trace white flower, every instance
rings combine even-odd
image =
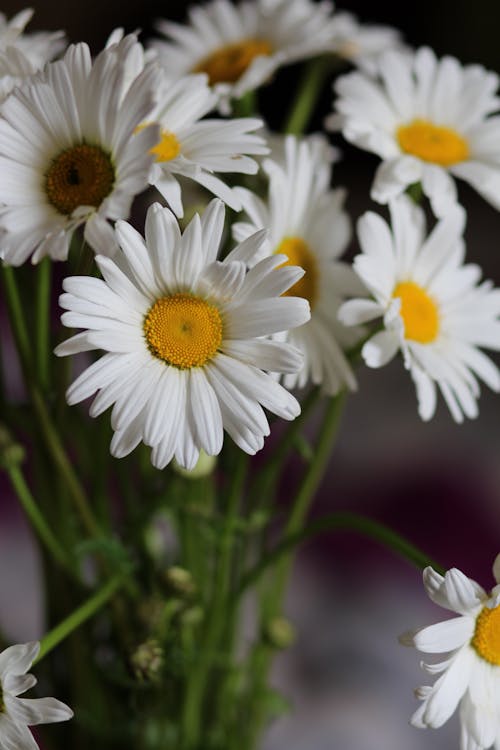
[[[278,252],[287,255],[288,263],[305,268],[305,275],[287,293],[308,299],[311,309],[311,320],[304,325],[284,334],[284,338],[304,353],[304,365],[299,373],[285,375],[284,383],[287,388],[304,387],[308,381],[322,385],[323,391],[330,395],[335,394],[345,385],[352,389],[356,388],[356,380],[344,352],[358,340],[360,331],[348,329],[337,321],[337,310],[347,296],[363,293],[363,288],[350,266],[337,260],[349,242],[351,234],[350,220],[343,209],[344,190],[330,190],[331,169],[328,158],[328,143],[321,138],[300,141],[289,135],[285,142],[285,163],[267,159],[262,166],[269,177],[269,196],[267,204],[250,191],[240,188],[238,194],[250,221],[236,223],[233,228],[235,238],[241,241],[259,229],[269,228],[269,237],[261,251],[269,257]]]
[[[344,303],[339,312],[339,318],[346,324],[359,324],[383,316],[383,330],[375,334],[363,347],[362,356],[369,367],[383,367],[400,349],[416,386],[420,417],[429,420],[435,412],[438,386],[455,420],[461,422],[464,416],[477,417],[478,377],[495,391],[500,391],[500,374],[498,368],[477,347],[500,349],[500,290],[492,288],[491,281],[478,285],[482,270],[476,265],[463,265],[464,247],[462,236],[465,216],[459,205],[436,225],[426,238],[424,212],[408,198],[403,196],[390,203],[392,230],[380,216],[368,211],[358,222],[358,235],[363,253],[354,259],[354,268],[376,300],[357,299]]]
[[[204,5],[191,8],[189,12],[189,26],[162,20],[158,22],[157,29],[169,40],[152,42],[168,75],[180,77],[188,73],[206,72],[222,101],[241,96],[265,83],[279,66],[320,54],[330,48],[334,35],[331,18],[333,7],[329,1],[317,3],[307,0],[245,0],[235,6],[228,0],[213,0]]]
[[[333,25],[335,32],[335,37],[332,49],[337,55],[370,72],[377,69],[374,63],[377,56],[390,49],[402,47],[401,32],[391,27],[382,25],[360,24],[355,15],[345,12],[336,12],[333,19]]]
[[[340,128],[348,141],[381,157],[383,161],[377,171],[372,189],[372,198],[381,203],[386,203],[413,183],[421,182],[425,194],[430,198],[434,213],[441,217],[456,199],[456,187],[451,175],[464,179],[495,207],[500,209],[500,117],[490,115],[499,109],[500,101],[496,95],[498,76],[477,65],[462,66],[455,58],[447,57],[438,60],[429,48],[422,48],[412,54],[390,50],[376,59],[377,77],[357,72],[338,78],[335,87],[338,97],[336,107],[338,114],[329,119],[328,124],[332,129]]]
[[[37,262],[45,256],[60,260],[67,258],[69,242],[76,227],[85,223],[85,237],[91,246],[107,247],[109,254],[115,250],[113,233],[107,221],[127,216],[134,196],[147,187],[149,173],[153,158],[149,151],[159,139],[157,127],[146,128],[135,136],[134,131],[152,109],[156,72],[147,67],[125,91],[124,80],[128,57],[135,55],[138,45],[135,36],[131,35],[100,53],[93,64],[86,44],[71,46],[62,60],[50,63],[41,74],[10,95],[1,109],[0,134],[0,255],[8,264],[20,265],[33,253],[32,261]]]
[[[63,32],[38,32],[25,35],[22,31],[34,13],[30,8],[17,14],[10,21],[0,12],[0,103],[8,96],[15,86],[20,86],[25,79],[33,75],[43,67],[45,63],[54,58],[65,47],[65,37]]]
[[[241,210],[241,205],[233,190],[213,172],[256,174],[259,165],[247,155],[268,154],[264,139],[251,133],[262,126],[262,120],[251,118],[240,118],[227,121],[216,119],[200,120],[217,104],[217,97],[207,83],[207,75],[185,76],[176,82],[164,75],[157,89],[158,104],[148,118],[148,123],[155,122],[160,126],[161,139],[152,150],[156,160],[149,178],[168,202],[170,207],[179,218],[183,216],[180,185],[175,175],[191,178],[223,200],[234,210]]]
[[[38,654],[41,645],[37,642],[9,646],[0,653],[0,747],[4,750],[36,750],[38,746],[28,728],[34,725],[64,721],[72,718],[73,714],[72,710],[62,702],[54,698],[26,699],[17,697],[22,693],[36,685],[37,679],[30,674],[25,674]]]
[[[262,406],[286,420],[295,418],[301,410],[296,400],[265,371],[294,372],[301,366],[301,354],[288,345],[261,338],[304,323],[310,315],[306,300],[279,296],[302,276],[301,268],[277,268],[286,258],[279,255],[259,262],[247,273],[246,269],[264,239],[262,231],[235,248],[222,263],[216,260],[223,230],[224,205],[215,198],[201,217],[195,215],[182,236],[173,213],[155,204],[148,209],[144,240],[127,222],[117,222],[116,233],[122,252],[115,261],[99,255],[96,260],[105,280],[77,276],[64,281],[60,305],[69,311],[62,315],[64,325],[86,329],[58,347],[55,354],[64,355],[100,348],[107,353],[82,373],[67,391],[68,404],[75,404],[99,391],[89,411],[95,417],[114,404],[110,421],[115,431],[110,448],[114,457],[126,456],[141,441],[152,448],[152,463],[161,469],[173,459],[189,470],[196,465],[201,447],[210,456],[221,452],[224,428],[243,451],[252,454],[261,449],[269,428]]]
[[[495,560],[493,571],[497,584],[489,595],[474,581],[454,567],[443,577],[428,566],[423,573],[424,586],[431,600],[440,606],[457,613],[457,617],[405,634],[400,639],[403,644],[416,647],[421,652],[433,654],[447,654],[445,659],[436,664],[421,663],[422,668],[431,675],[441,674],[433,686],[420,687],[415,693],[422,703],[411,719],[413,725],[420,728],[442,726],[460,705],[461,739],[460,750],[485,750],[492,747],[500,748],[500,584],[500,554]]]

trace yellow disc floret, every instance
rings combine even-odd
[[[195,296],[180,293],[158,299],[149,310],[144,319],[144,331],[148,347],[153,355],[180,369],[188,369],[205,365],[216,353],[222,343],[223,329],[223,321],[218,309],[204,300]]]
[[[306,242],[300,237],[287,237],[282,240],[275,253],[288,255],[288,261],[282,265],[292,265],[302,267],[305,271],[305,275],[283,294],[286,296],[297,296],[305,298],[309,301],[311,309],[314,307],[318,294],[319,278],[317,261],[313,253]]]
[[[416,156],[424,161],[445,166],[450,166],[468,159],[469,155],[469,146],[466,140],[457,132],[451,128],[435,125],[423,119],[416,119],[408,124],[400,126],[397,130],[397,140],[402,150],[406,153]]]
[[[196,65],[192,72],[197,73],[203,72],[208,74],[210,85],[223,82],[236,83],[257,56],[270,56],[273,49],[267,40],[249,38],[224,46],[216,50]]]
[[[65,150],[53,159],[45,175],[45,192],[50,203],[62,214],[71,215],[75,209],[81,206],[88,206],[99,207],[103,200],[111,193],[115,180],[115,170],[109,154],[103,151],[101,147],[87,144],[79,144]]]
[[[488,662],[494,665],[500,666],[500,605],[492,609],[484,607],[477,617],[475,631],[472,639],[471,644],[478,654]]]
[[[435,340],[439,331],[439,316],[437,304],[419,285],[411,281],[397,283],[392,296],[401,300],[400,314],[403,320],[405,338],[426,344]]]
[[[180,144],[175,134],[169,131],[163,130],[162,129],[160,141],[149,151],[156,157],[156,162],[164,162],[171,161],[179,155],[181,148]]]

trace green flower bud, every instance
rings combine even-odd
[[[15,441],[9,431],[4,425],[0,425],[0,467],[7,470],[15,468],[24,462],[25,458],[25,450],[23,446]]]
[[[156,639],[149,639],[138,646],[131,657],[131,665],[136,678],[141,682],[153,682],[159,678],[163,665],[164,653],[162,648]]]
[[[187,598],[193,596],[196,592],[197,588],[190,572],[187,570],[179,566],[170,566],[165,572],[165,578],[168,585],[172,592],[180,596]]]
[[[172,467],[177,474],[186,478],[193,479],[200,479],[210,475],[214,471],[217,461],[217,457],[208,455],[201,449],[197,464],[192,470],[188,470],[180,466],[174,459],[172,462]]]
[[[265,631],[265,637],[269,644],[275,648],[282,649],[289,648],[296,641],[296,632],[292,623],[284,617],[274,617],[267,625]]]

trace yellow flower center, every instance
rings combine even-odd
[[[283,254],[288,256],[288,260],[281,266],[292,265],[302,267],[305,271],[304,276],[300,279],[289,289],[282,296],[297,296],[305,298],[309,301],[311,309],[313,308],[318,296],[319,276],[316,258],[305,241],[299,237],[286,237],[282,241],[275,252],[278,254]]]
[[[216,353],[222,342],[223,324],[221,315],[218,309],[201,298],[182,293],[158,299],[149,310],[144,319],[144,332],[149,349],[153,355],[180,369],[188,369],[205,365]]]
[[[474,635],[472,639],[471,644],[479,655],[488,662],[494,665],[500,666],[500,605],[495,608],[491,609],[484,607],[477,617]]]
[[[402,150],[425,161],[447,167],[465,160],[469,157],[469,147],[467,141],[458,133],[454,129],[435,125],[425,120],[416,119],[406,125],[400,126],[397,130],[397,139]]]
[[[435,340],[439,330],[439,315],[437,305],[427,292],[414,282],[398,282],[393,292],[393,298],[400,298],[401,302],[400,314],[403,320],[405,338],[426,344]]]
[[[160,141],[150,151],[150,153],[156,155],[156,162],[165,162],[173,160],[179,155],[181,148],[180,144],[174,133],[162,129]]]
[[[223,82],[234,83],[240,78],[257,56],[269,56],[272,52],[272,46],[266,40],[249,38],[219,48],[196,65],[192,72],[196,73],[203,72],[208,74],[210,85]]]
[[[115,180],[115,170],[109,155],[98,146],[82,144],[66,149],[53,159],[45,175],[45,191],[49,201],[61,214],[69,215],[80,206],[88,206],[99,207],[103,200],[111,193]]]

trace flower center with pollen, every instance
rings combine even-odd
[[[99,147],[86,144],[81,144],[67,149],[53,159],[45,175],[45,191],[49,201],[61,214],[69,215],[80,206],[88,206],[99,207],[102,202],[111,192],[115,181],[115,171],[110,156]]]
[[[304,276],[296,282],[293,286],[283,293],[283,296],[297,296],[302,297],[308,300],[312,309],[317,299],[318,293],[319,276],[316,258],[305,241],[299,237],[285,237],[275,251],[278,254],[283,254],[288,256],[288,260],[281,267],[289,265],[298,266],[302,267],[305,271]]]
[[[223,326],[221,314],[217,308],[199,297],[181,293],[159,299],[154,303],[145,316],[143,327],[148,347],[153,355],[180,369],[188,369],[205,365],[216,353],[222,342]]]
[[[488,662],[494,665],[500,666],[500,605],[492,609],[484,607],[477,617],[475,631],[472,639],[471,644],[479,655]]]
[[[165,162],[173,160],[179,155],[181,148],[180,144],[174,133],[166,130],[162,130],[160,140],[150,151],[151,154],[155,155],[157,162]]]
[[[269,56],[272,52],[272,47],[266,40],[249,38],[219,48],[196,65],[192,72],[197,73],[202,72],[208,74],[210,85],[223,82],[234,83],[240,78],[257,56]]]
[[[469,157],[469,147],[467,142],[461,135],[451,128],[435,125],[423,119],[416,119],[408,124],[399,127],[396,134],[399,145],[404,152],[415,156],[425,161],[447,167],[465,160]]]
[[[397,284],[393,292],[393,298],[399,298],[401,302],[400,314],[404,324],[404,334],[406,339],[412,340],[425,344],[430,343],[436,339],[439,329],[439,315],[437,305],[427,292],[414,282],[408,281]]]

